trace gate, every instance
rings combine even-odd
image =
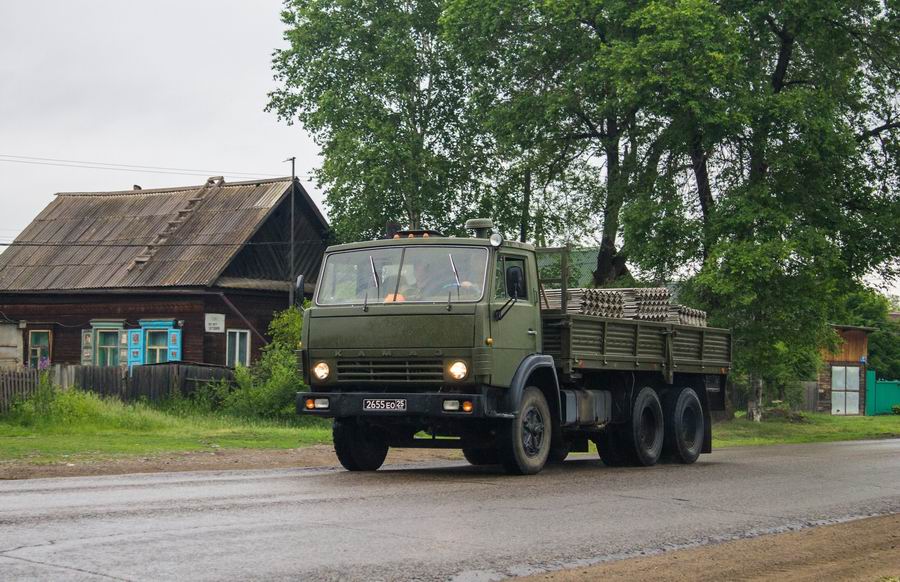
[[[900,380],[894,380],[890,381],[882,380],[876,380],[876,373],[874,370],[867,370],[866,415],[891,414],[893,405],[900,405]]]

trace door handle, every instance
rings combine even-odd
[[[533,329],[528,329],[527,333],[530,335],[534,336],[538,333]]]

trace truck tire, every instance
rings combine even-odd
[[[634,399],[631,417],[618,439],[628,459],[636,465],[651,466],[657,463],[662,453],[664,438],[664,420],[661,402],[656,392],[650,387],[643,387]]]
[[[375,471],[384,463],[388,450],[388,446],[383,438],[362,426],[352,419],[335,419],[333,425],[333,443],[336,454],[342,466],[349,471]]]
[[[464,447],[462,450],[464,456],[469,463],[474,466],[495,465],[500,464],[499,457],[496,448],[476,448]]]
[[[666,459],[685,464],[694,463],[700,456],[702,449],[705,430],[705,420],[701,402],[693,388],[685,387],[667,399],[665,414],[665,433],[664,452]]]
[[[628,449],[621,442],[620,435],[620,431],[614,427],[607,427],[597,438],[595,441],[600,458],[605,465],[611,467],[621,467],[635,464],[633,459],[628,454]]]
[[[497,449],[499,460],[509,474],[525,475],[538,473],[547,462],[551,445],[552,419],[548,404],[542,392],[537,387],[529,386],[524,391],[519,412],[514,419],[499,427],[497,438]]]

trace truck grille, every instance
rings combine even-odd
[[[373,382],[443,382],[443,361],[438,359],[404,360],[387,359],[383,360],[369,359],[339,359],[337,363],[337,381]]]

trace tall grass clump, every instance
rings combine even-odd
[[[107,430],[150,431],[163,429],[172,426],[172,420],[162,413],[142,403],[127,404],[115,399],[102,398],[92,393],[79,390],[62,390],[52,384],[48,374],[42,374],[37,391],[27,399],[16,402],[4,420],[9,424],[29,428],[63,430],[83,429],[93,432]]]

